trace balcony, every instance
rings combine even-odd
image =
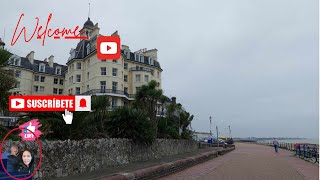
[[[141,67],[137,68],[139,67],[134,67],[130,68],[130,71],[143,71],[153,73],[153,70],[148,68]]]
[[[135,97],[135,94],[129,94],[125,92],[120,90],[108,89],[94,89],[90,90],[86,92],[81,94],[82,95],[117,95],[124,96],[128,99],[132,99],[132,101]]]

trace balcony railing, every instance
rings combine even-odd
[[[142,67],[134,67],[130,68],[130,71],[142,71],[151,72],[152,74],[153,70],[151,69],[150,69]]]
[[[119,90],[109,89],[94,89],[90,90],[86,92],[81,94],[82,95],[93,95],[101,93],[109,93],[121,95],[124,95],[129,98],[135,98],[135,95],[133,94],[128,94],[127,92]]]

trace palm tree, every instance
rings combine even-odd
[[[107,121],[107,125],[106,128],[108,133],[111,137],[118,138],[126,138],[131,139],[135,142],[146,144],[151,144],[155,139],[155,131],[152,126],[151,122],[149,121],[145,112],[141,110],[133,108],[123,107],[124,108],[119,108],[112,112],[110,119],[110,120]]]
[[[136,107],[145,111],[150,119],[152,125],[156,132],[155,134],[157,134],[157,127],[158,121],[156,116],[157,112],[157,106],[163,96],[163,91],[160,89],[158,89],[158,84],[156,81],[152,80],[146,85],[141,86],[139,90],[138,90],[136,94],[135,105]]]

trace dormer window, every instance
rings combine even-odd
[[[142,55],[140,55],[140,62],[142,62],[143,64],[144,60],[144,56]]]
[[[57,75],[61,75],[61,67],[56,67],[56,73]]]
[[[15,58],[14,61],[14,65],[17,66],[21,66],[21,59],[19,58]]]
[[[40,65],[39,63],[39,72],[45,72],[45,64],[41,63]]]
[[[91,50],[90,52],[90,43],[86,45],[88,46],[86,47],[87,49],[87,55],[90,54]]]
[[[152,58],[150,58],[150,64],[153,65],[154,65],[154,59]]]
[[[72,48],[71,49],[69,53],[70,55],[69,60],[70,60],[76,57],[76,50]]]
[[[139,54],[135,54],[135,61],[139,61],[140,55]]]

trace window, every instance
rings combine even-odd
[[[57,75],[61,75],[61,68],[60,67],[56,67],[56,73]]]
[[[115,63],[117,63],[117,60],[115,59],[111,60]]]
[[[141,87],[136,87],[136,92],[138,92],[139,91]]]
[[[81,62],[79,62],[75,65],[78,65],[76,66],[78,71],[79,70],[81,69]]]
[[[45,76],[41,76],[40,79],[41,82],[45,82]]]
[[[139,61],[139,54],[136,54],[135,57],[135,61]]]
[[[69,83],[73,83],[73,77],[72,75],[69,79]]]
[[[57,88],[53,88],[53,94],[57,94],[58,93],[58,89]]]
[[[136,82],[140,82],[140,78],[141,78],[140,74],[137,74],[136,77]]]
[[[90,52],[90,44],[91,43],[87,44],[87,55],[90,54],[91,50]]]
[[[34,81],[39,81],[39,76],[37,75],[34,76]]]
[[[45,72],[45,65],[43,64],[39,64],[39,71],[41,72]]]
[[[90,58],[87,62],[87,67],[91,66],[90,65]]]
[[[112,92],[114,92],[115,93],[117,89],[117,82],[112,82]]]
[[[39,91],[39,87],[38,86],[34,86],[33,89],[34,92],[38,92]]]
[[[14,61],[14,65],[16,66],[20,66],[21,64],[21,59],[19,58],[15,58]]]
[[[60,85],[63,85],[64,79],[60,79],[59,82]]]
[[[145,75],[145,82],[149,82],[149,76],[147,75]]]
[[[59,89],[59,94],[63,94],[63,89]]]
[[[153,65],[154,65],[154,59],[151,58],[150,60],[150,64]]]
[[[112,106],[113,108],[117,106],[117,99],[114,97],[112,97]]]
[[[128,93],[128,88],[126,87],[124,87],[124,92],[127,93]]]
[[[58,84],[58,79],[56,78],[54,78],[54,84]]]
[[[144,56],[142,54],[140,57],[140,62],[144,62]]]
[[[126,69],[127,71],[128,67],[128,63],[124,63],[124,69]]]
[[[127,77],[129,76],[125,75],[124,76],[124,82],[127,82]]]
[[[87,72],[87,80],[89,80],[90,76],[89,72]]]
[[[76,75],[76,82],[81,82],[81,75]]]
[[[40,86],[40,92],[44,92],[44,87],[42,86]]]
[[[15,74],[15,78],[16,77],[20,78],[21,76],[21,71],[20,70],[16,70]]]
[[[15,88],[20,88],[20,82],[16,82],[15,85],[14,89]]]
[[[117,68],[113,68],[112,70],[112,74],[113,76],[117,76]]]
[[[76,95],[78,95],[80,94],[80,87],[76,87],[76,93],[75,91]]]
[[[100,81],[100,88],[102,93],[105,93],[106,87],[106,81]]]
[[[106,67],[101,67],[101,75],[106,75]]]
[[[74,64],[72,64],[71,67],[72,67],[72,71],[74,71]]]

